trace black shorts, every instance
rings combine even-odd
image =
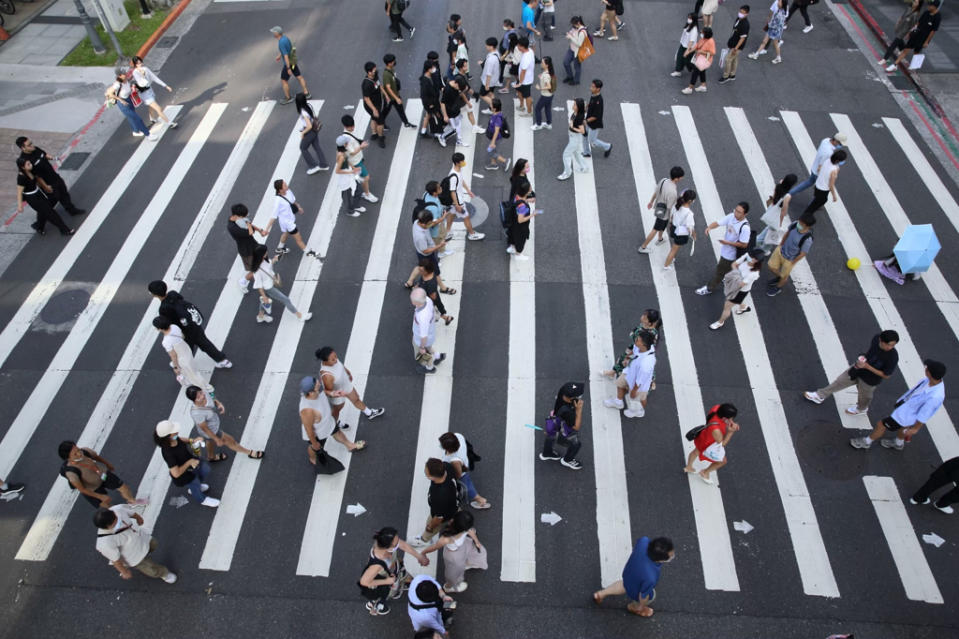
[[[524,98],[529,98],[531,95],[531,85],[520,85],[517,89],[520,95]]]
[[[748,291],[741,291],[735,295],[731,300],[728,300],[733,304],[741,304],[745,299],[748,294]]]
[[[919,53],[922,51],[927,35],[928,34],[918,34],[918,33],[909,38],[909,39],[906,43],[906,48],[912,49],[914,53]]]
[[[486,96],[486,95],[494,93],[495,87],[486,88],[485,85],[484,85],[479,88],[479,92],[478,92],[480,96]]]
[[[299,231],[297,227],[295,227],[289,231],[286,232],[288,235],[293,236],[299,235]]]
[[[675,245],[682,246],[688,243],[689,239],[689,235],[676,235],[674,234],[670,236],[672,240]]]
[[[668,220],[666,219],[656,218],[654,222],[654,227],[652,228],[656,231],[662,231],[667,228]]]
[[[299,78],[301,74],[298,64],[292,66],[291,71],[288,71],[286,65],[282,66],[280,76],[282,80],[287,81],[291,76],[291,74]]]
[[[341,430],[339,424],[336,424],[330,436],[331,437]],[[325,444],[327,440],[327,438],[321,438],[323,439],[318,439],[319,444],[320,442],[321,447],[325,448]]]
[[[512,76],[518,76],[518,70],[519,72],[518,64],[510,64],[509,67],[509,74]]]
[[[886,429],[890,431],[896,431],[904,427],[890,416],[884,418],[881,420]]]
[[[374,117],[372,111],[364,100],[364,108],[371,118],[373,122],[381,125],[385,123],[385,118],[386,114],[385,110],[382,105],[378,105],[377,108],[379,116]]]

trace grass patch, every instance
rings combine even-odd
[[[161,24],[169,13],[169,9],[155,9],[148,19],[141,18],[138,0],[126,0],[124,4],[131,21],[127,28],[116,34],[126,63],[132,57]],[[107,50],[103,55],[95,54],[88,36],[59,63],[63,66],[112,66],[116,64],[117,55],[110,39],[100,24],[94,12],[89,15],[95,24],[95,28]]]

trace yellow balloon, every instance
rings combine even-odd
[[[857,270],[861,266],[861,262],[859,258],[853,257],[849,258],[846,264],[849,269],[853,271]]]

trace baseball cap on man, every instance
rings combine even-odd
[[[565,396],[574,399],[580,398],[584,392],[584,383],[568,382],[561,388],[560,393]]]
[[[169,420],[164,420],[157,423],[156,430],[156,434],[160,437],[167,437],[171,435],[179,433],[180,425],[176,422]]]
[[[941,362],[927,358],[924,363],[931,377],[936,380],[942,380],[946,372],[946,366]]]
[[[270,33],[278,34],[278,35],[283,33],[283,28],[279,26],[275,26],[270,29]]]
[[[316,381],[314,377],[310,376],[306,376],[301,379],[300,385],[300,389],[301,393],[305,395],[311,393],[315,389]]]
[[[831,137],[842,145],[846,145],[847,141],[847,135],[841,132],[837,132]]]

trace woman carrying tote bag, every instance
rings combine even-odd
[[[697,92],[706,92],[706,70],[710,67],[715,56],[716,48],[711,27],[705,27],[702,32],[702,37],[696,43],[693,49],[692,56],[692,61],[694,68],[692,71],[689,85],[680,92],[687,95],[692,94],[694,90]],[[697,81],[701,82],[700,86],[696,86]]]

